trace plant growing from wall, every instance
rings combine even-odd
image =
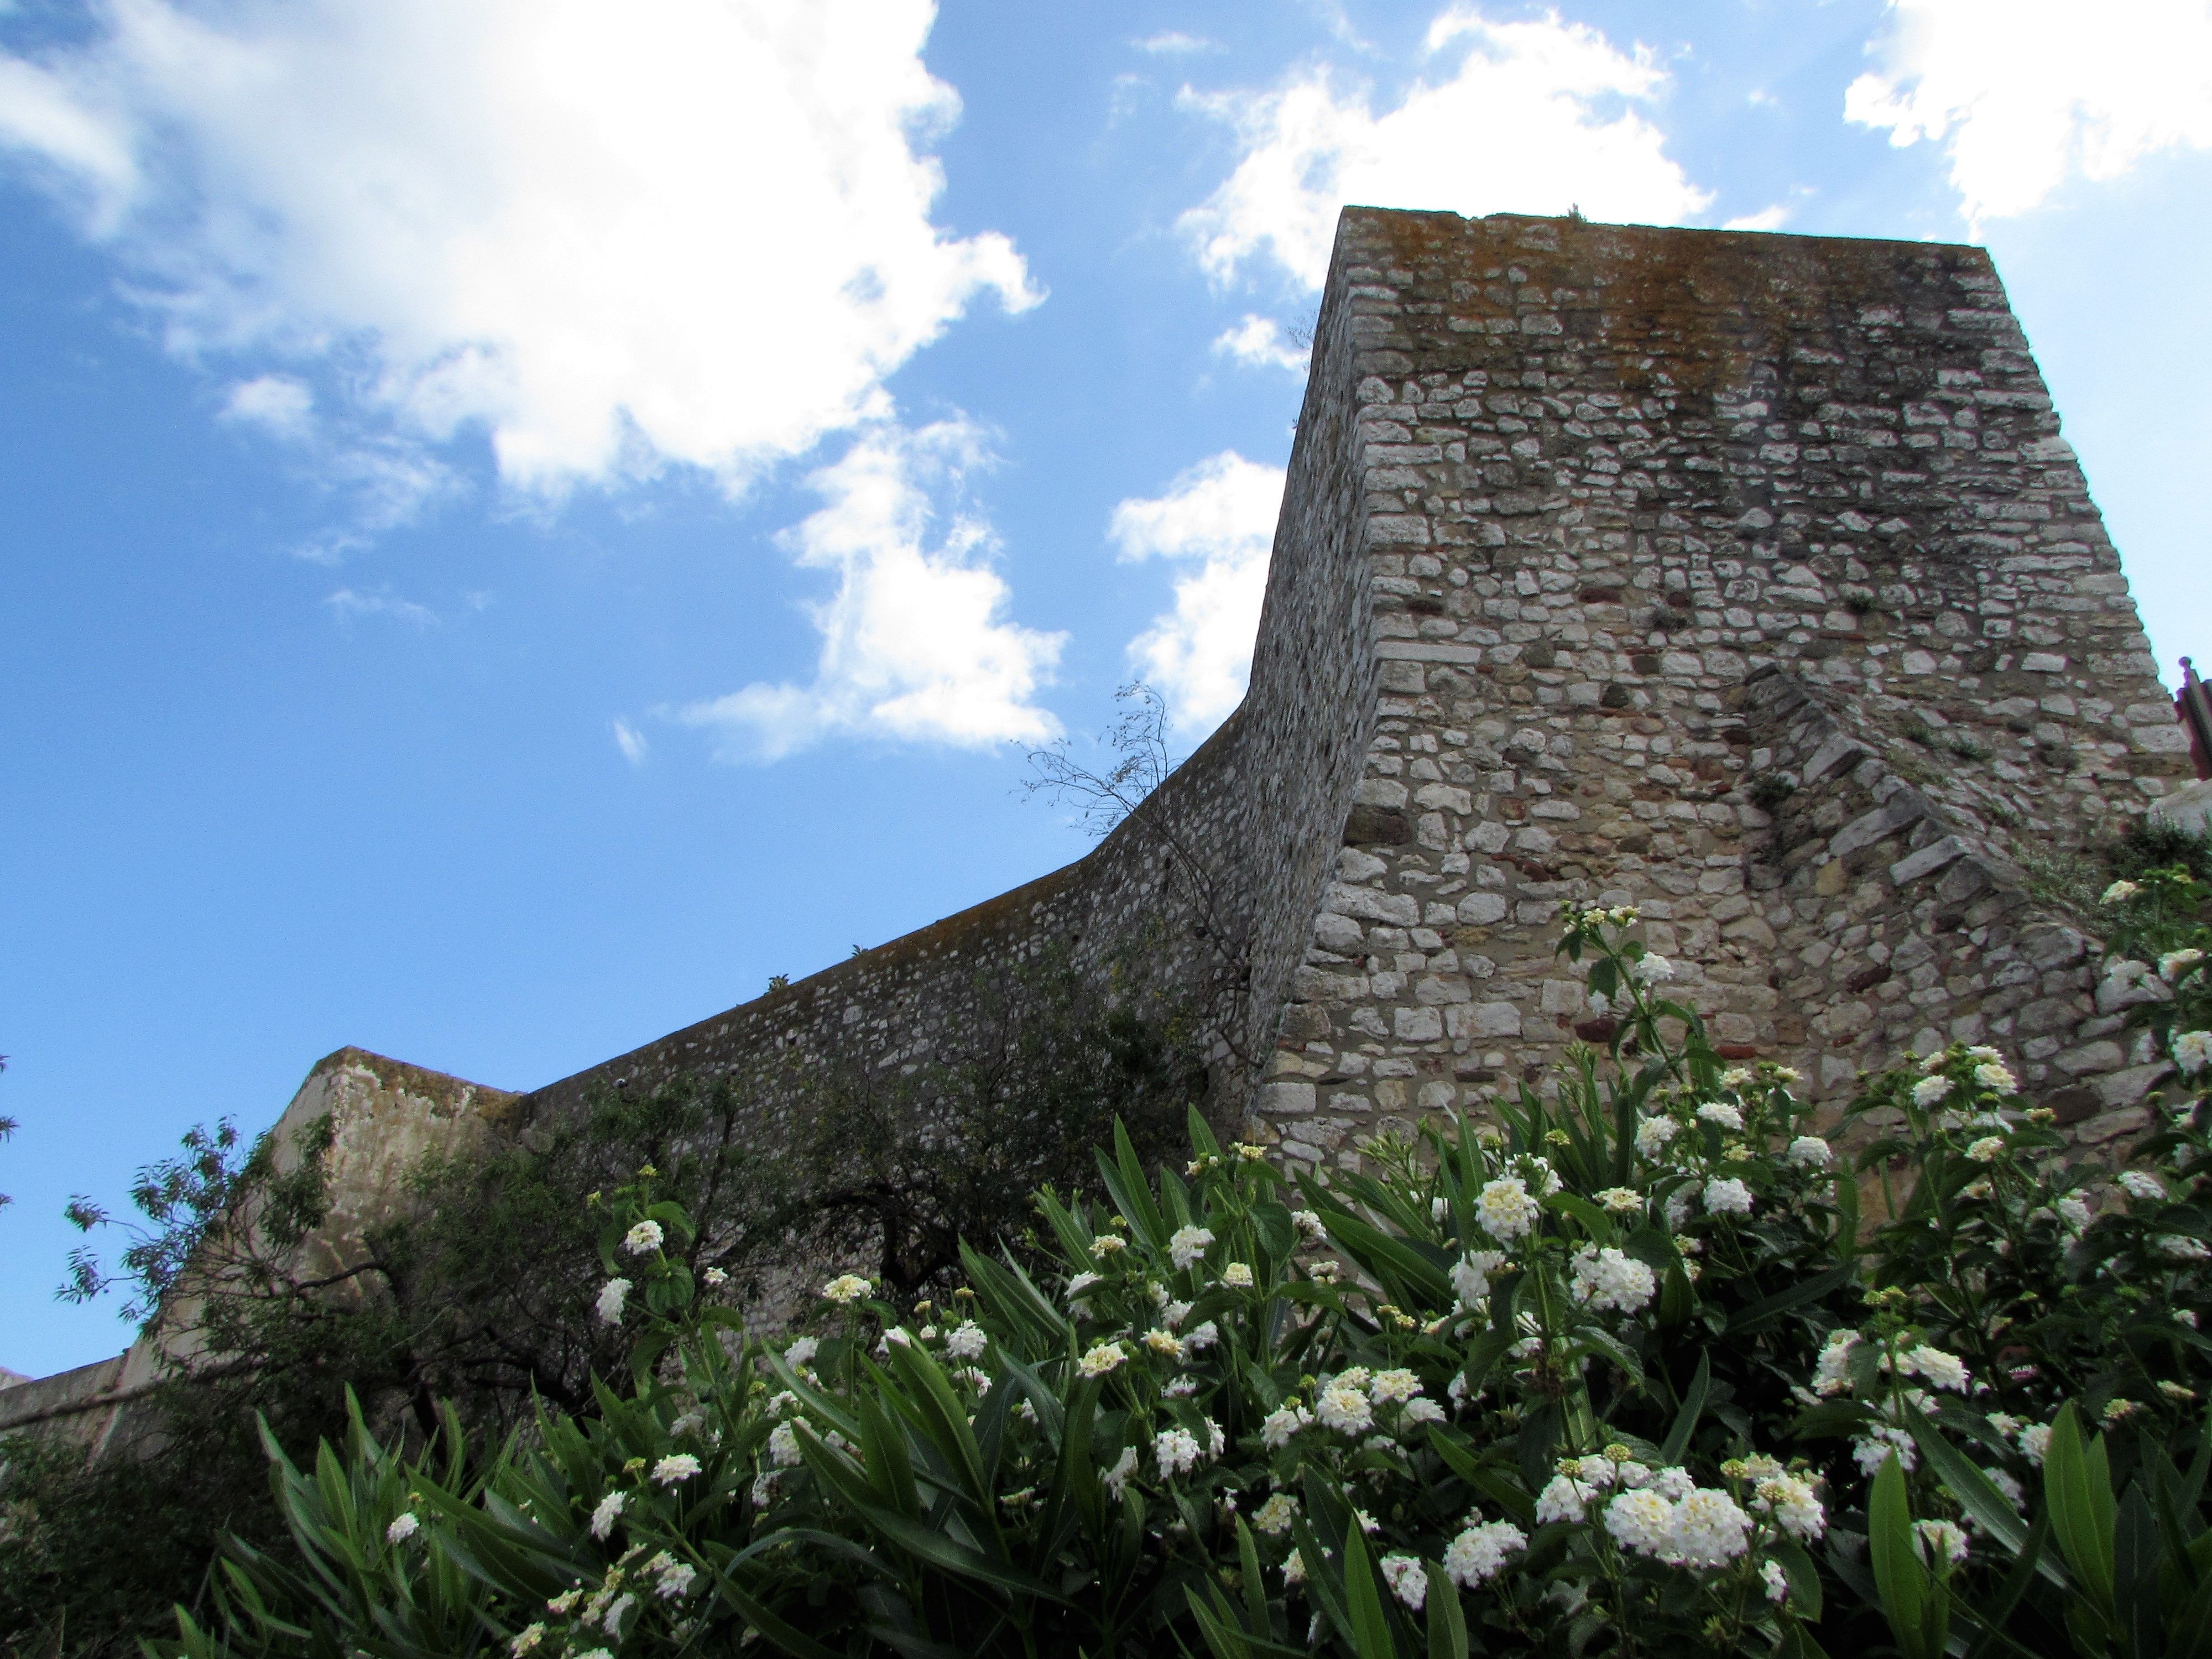
[[[1247,1030],[1251,982],[1251,905],[1241,864],[1208,848],[1206,822],[1189,802],[1162,787],[1172,769],[1168,743],[1169,710],[1158,691],[1134,682],[1115,693],[1122,712],[1103,738],[1119,758],[1106,772],[1095,771],[1077,760],[1065,739],[1026,754],[1033,775],[1024,788],[1071,806],[1085,830],[1100,840],[1126,825],[1157,860],[1168,908],[1175,915],[1178,949],[1185,938],[1195,942],[1198,991],[1194,1000],[1206,1049],[1224,1052],[1249,1072],[1255,1062]]]

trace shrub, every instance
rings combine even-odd
[[[142,1316],[176,1297],[194,1307],[196,1365],[164,1378],[147,1407],[155,1431],[132,1452],[88,1464],[74,1449],[27,1438],[0,1449],[0,1654],[134,1653],[139,1638],[172,1629],[177,1602],[205,1615],[204,1578],[226,1532],[258,1563],[301,1521],[270,1504],[270,1455],[307,1456],[325,1438],[349,1447],[349,1469],[379,1443],[419,1444],[447,1436],[449,1416],[490,1446],[544,1407],[595,1414],[605,1391],[632,1389],[629,1340],[592,1313],[604,1279],[592,1252],[604,1213],[586,1201],[652,1165],[655,1194],[690,1218],[680,1260],[686,1273],[715,1275],[724,1308],[773,1300],[793,1260],[842,1259],[866,1266],[902,1306],[957,1275],[961,1238],[1003,1239],[1021,1256],[1036,1185],[1089,1186],[1095,1126],[1124,1117],[1147,1169],[1181,1143],[1184,1110],[1206,1082],[1176,1008],[1129,994],[1103,997],[1056,954],[975,986],[971,1036],[964,1049],[887,1082],[853,1072],[811,1072],[599,1092],[574,1116],[533,1125],[528,1136],[426,1159],[407,1173],[402,1212],[368,1233],[361,1259],[302,1283],[301,1247],[323,1219],[327,1119],[306,1127],[295,1158],[279,1161],[267,1137],[246,1147],[228,1124],[186,1134],[181,1156],[149,1166],[134,1186],[139,1219],[112,1269],[87,1249],[71,1258],[71,1291],[88,1297],[118,1282]],[[763,1115],[781,1109],[779,1133],[762,1133]],[[88,1231],[106,1218],[81,1205]]]
[[[1843,1127],[1867,1142],[1853,1166],[1820,1134],[1781,1066],[1721,1065],[1624,910],[1569,912],[1563,945],[1620,1023],[1609,1052],[1576,1051],[1552,1100],[1524,1090],[1492,1125],[1465,1120],[1369,1145],[1366,1174],[1291,1177],[1192,1118],[1190,1165],[1150,1180],[1126,1134],[1097,1159],[1103,1203],[1038,1194],[1044,1249],[1030,1265],[967,1249],[951,1295],[904,1309],[855,1273],[827,1283],[809,1331],[765,1343],[746,1336],[716,1272],[693,1269],[694,1220],[646,1169],[597,1206],[598,1317],[630,1342],[629,1387],[466,1459],[453,1431],[432,1461],[404,1463],[360,1425],[307,1475],[277,1460],[294,1551],[232,1551],[215,1624],[185,1621],[172,1653],[678,1654],[753,1641],[790,1654],[1216,1655],[1820,1653],[1888,1642],[1929,1659],[1969,1633],[1990,1652],[2192,1651],[2212,1603],[2205,1504],[2207,1066],[2172,1036],[2188,1094],[2120,1173],[2069,1162],[2049,1113],[2024,1109],[1996,1050],[1956,1045],[1875,1079]]]

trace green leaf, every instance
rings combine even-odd
[[[724,1576],[716,1579],[717,1592],[746,1622],[777,1647],[799,1659],[841,1659],[838,1654],[798,1631]]]
[[[2024,1555],[2031,1530],[1994,1484],[1918,1411],[1908,1403],[1905,1408],[1908,1425],[1928,1462],[1975,1522],[2015,1555]],[[2069,1588],[2069,1580],[2063,1569],[2038,1549],[2035,1565],[2038,1571],[2061,1591]]]
[[[1061,1346],[1071,1327],[1068,1320],[1018,1264],[1004,1265],[981,1255],[963,1242],[960,1247],[963,1271],[983,1304],[1006,1323],[1027,1334],[1037,1351],[1054,1352]]]
[[[2159,1625],[2157,1587],[2160,1565],[2156,1523],[2139,1481],[2131,1481],[2118,1506],[2113,1553],[2115,1619],[2127,1651],[2139,1655],[2154,1651]]]
[[[2084,1446],[2075,1407],[2069,1401],[2054,1422],[2045,1466],[2045,1497],[2060,1548],[2091,1607],[2109,1625],[2112,1611],[2114,1504],[2100,1437]]]
[[[2207,1575],[2196,1587],[2194,1591],[2169,1619],[2166,1629],[2165,1659],[2206,1659],[2212,1655],[2212,1575]]]
[[[1195,1103],[1187,1108],[1187,1131],[1190,1137],[1194,1151],[1200,1157],[1221,1157],[1221,1151],[1218,1139]]]
[[[1062,1513],[1072,1506],[1075,1519],[1094,1541],[1103,1533],[1103,1492],[1090,1449],[1102,1378],[1079,1378],[1070,1397],[1054,1481],[1045,1500],[1039,1538],[1049,1547],[1063,1527]]]
[[[1846,1167],[1838,1167],[1834,1176],[1835,1200],[1838,1214],[1838,1231],[1837,1245],[1839,1253],[1847,1258],[1854,1258],[1858,1255],[1857,1239],[1860,1215],[1859,1190],[1855,1175]]]
[[[865,1471],[870,1483],[887,1507],[910,1516],[919,1517],[922,1510],[903,1436],[886,1419],[875,1397],[864,1390],[856,1401]]]
[[[1370,1561],[1363,1533],[1356,1522],[1347,1530],[1344,1556],[1346,1596],[1351,1617],[1355,1650],[1360,1659],[1396,1659],[1395,1648],[1383,1608],[1376,1570]]]
[[[1407,1287],[1415,1305],[1449,1304],[1453,1297],[1447,1273],[1414,1249],[1408,1241],[1391,1237],[1333,1205],[1321,1212],[1330,1236],[1364,1267],[1379,1277],[1392,1276]]]
[[[1597,1205],[1572,1193],[1562,1191],[1544,1200],[1553,1210],[1573,1216],[1595,1243],[1602,1246],[1614,1243],[1617,1228],[1611,1217]]]
[[[1792,1309],[1818,1301],[1851,1283],[1856,1276],[1857,1265],[1851,1260],[1741,1308],[1730,1316],[1724,1334],[1731,1336],[1746,1334]]]
[[[1776,1537],[1766,1547],[1782,1566],[1788,1581],[1790,1606],[1799,1619],[1817,1622],[1823,1613],[1824,1600],[1820,1573],[1811,1556],[1800,1544],[1786,1537]]]
[[[1468,1652],[1468,1634],[1455,1587],[1439,1563],[1431,1561],[1424,1563],[1427,1578],[1426,1613],[1428,1659],[1464,1659]]]
[[[975,1437],[962,1404],[935,1359],[915,1344],[889,1343],[889,1359],[908,1386],[913,1406],[929,1426],[929,1437],[960,1479],[969,1500],[981,1511],[985,1538],[998,1552],[1004,1549],[998,1530],[994,1492]]]
[[[1278,1263],[1294,1255],[1297,1246],[1297,1231],[1290,1209],[1284,1204],[1271,1201],[1255,1204],[1250,1214],[1261,1247]]]
[[[1117,1181],[1108,1184],[1129,1224],[1149,1238],[1156,1249],[1164,1249],[1170,1232],[1155,1203],[1139,1158],[1122,1121],[1117,1115],[1115,1131],[1115,1158],[1114,1172]],[[1100,1160],[1103,1172],[1106,1163],[1102,1153]]]
[[[1293,1534],[1305,1571],[1307,1595],[1348,1643],[1354,1639],[1351,1615],[1343,1597],[1341,1582],[1328,1559],[1316,1529],[1306,1516],[1294,1522]],[[1306,1484],[1310,1513],[1322,1514],[1314,1487],[1319,1476],[1309,1468]]]
[[[1828,1656],[1801,1623],[1793,1622],[1784,1628],[1773,1651],[1772,1659],[1828,1659]]]
[[[1893,1450],[1875,1479],[1869,1510],[1869,1554],[1882,1609],[1905,1659],[1938,1659],[1943,1650],[1942,1642],[1932,1640],[1933,1598],[1942,1592],[1929,1580],[1916,1551],[1903,1468],[1896,1453]]]
[[[1264,1638],[1273,1634],[1273,1626],[1256,1544],[1243,1516],[1240,1513],[1237,1518],[1239,1559],[1249,1628],[1255,1634]]]
[[[1662,1449],[1662,1463],[1675,1466],[1683,1461],[1711,1388],[1710,1353],[1701,1348],[1698,1368]]]

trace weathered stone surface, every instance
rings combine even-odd
[[[1967,247],[1352,210],[1344,214],[1319,319],[1246,700],[1217,733],[1090,857],[996,899],[524,1097],[523,1116],[571,1110],[594,1084],[648,1087],[678,1073],[740,1073],[770,1059],[904,1069],[957,1048],[988,982],[1054,947],[1102,979],[1121,944],[1145,933],[1155,989],[1218,984],[1226,939],[1247,992],[1226,1014],[1215,1071],[1224,1112],[1291,1165],[1356,1164],[1363,1137],[1547,1079],[1565,1043],[1610,1036],[1553,945],[1561,902],[1639,903],[1648,938],[1730,1055],[1786,1060],[1820,1097],[1847,1097],[1859,1072],[1954,1040],[1994,1042],[2087,1145],[2123,1137],[2149,1077],[2095,1007],[2094,920],[2053,908],[2028,872],[2158,802],[2201,815],[2124,577],[1986,253]],[[1179,878],[1170,842],[1194,853],[1203,879]]]
[[[329,1209],[321,1225],[308,1237],[291,1270],[302,1278],[331,1276],[362,1261],[367,1230],[389,1219],[404,1200],[405,1172],[427,1153],[455,1151],[519,1122],[520,1097],[348,1047],[314,1066],[272,1131],[275,1167],[282,1173],[297,1168],[299,1137],[320,1120],[329,1119],[330,1143],[324,1157]],[[189,1364],[200,1347],[194,1300],[179,1296],[165,1304],[156,1322],[124,1355],[0,1391],[0,1434],[12,1428],[42,1427],[85,1443],[95,1453],[131,1443],[154,1426],[143,1409],[133,1410],[164,1374],[164,1356]],[[233,1224],[253,1225],[250,1213]]]
[[[1678,961],[1682,992],[1733,1051],[1795,1063],[1814,1090],[1844,1095],[1861,1069],[1953,1040],[1993,1042],[2013,1055],[2031,1090],[2121,1105],[2137,1082],[2094,1018],[2091,952],[2075,921],[2033,899],[2024,871],[2157,799],[2185,775],[2123,575],[1986,258],[1979,250],[1351,210],[1342,223],[1301,435],[1328,415],[1334,334],[1352,287],[1370,298],[1349,367],[1363,421],[1349,428],[1369,509],[1390,527],[1367,538],[1370,625],[1386,667],[1357,801],[1401,784],[1422,820],[1405,840],[1352,835],[1373,858],[1336,872],[1328,911],[1380,918],[1394,896],[1452,909],[1448,944],[1486,958],[1480,1000],[1445,1005],[1443,1037],[1412,1013],[1436,987],[1370,936],[1360,975],[1294,981],[1292,999],[1319,996],[1339,1056],[1408,1066],[1461,1106],[1535,1079],[1582,1024],[1604,1036],[1551,949],[1560,900],[1641,902],[1652,945]],[[1318,1112],[1340,1089],[1392,1111],[1365,1080],[1317,1083]],[[1357,959],[1340,927],[1312,947]],[[1435,436],[1418,447],[1366,439],[1385,431]]]

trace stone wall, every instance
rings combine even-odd
[[[1582,986],[1553,953],[1560,900],[1635,901],[1728,1053],[1793,1062],[1829,1097],[1904,1049],[1985,1038],[2019,1055],[2030,1085],[2096,1136],[2119,1133],[2144,1077],[2093,1003],[2087,943],[2068,917],[2036,900],[2024,866],[2064,854],[2186,777],[2185,750],[2111,546],[1987,255],[1975,248],[1351,210],[1340,224],[1332,295],[1353,311],[1360,421],[1351,440],[1370,527],[1370,622],[1379,666],[1374,734],[1336,872],[1294,985],[1260,1113],[1288,1159],[1323,1164],[1382,1126],[1540,1079],[1578,1027],[1596,1036]]]
[[[2120,568],[1987,255],[1976,248],[1349,210],[1340,222],[1244,705],[1088,858],[959,915],[518,1099],[346,1051],[321,1087],[398,1102],[386,1116],[349,1104],[335,1153],[367,1204],[426,1133],[544,1121],[601,1085],[648,1089],[678,1073],[772,1079],[780,1066],[893,1073],[962,1054],[988,1002],[1049,952],[1100,980],[1131,943],[1151,991],[1208,1000],[1226,962],[1243,976],[1220,1016],[1217,1108],[1297,1167],[1355,1164],[1363,1136],[1545,1079],[1569,1041],[1606,1035],[1553,947],[1561,901],[1633,902],[1726,1054],[1794,1063],[1822,1099],[1844,1097],[1859,1071],[1955,1038],[1996,1042],[2087,1143],[2132,1127],[2149,1071],[2095,981],[2086,923],[2050,898],[2056,865],[2186,779],[2186,741],[2158,681]],[[774,1138],[804,1097],[763,1086],[751,1132]],[[131,1385],[95,1366],[76,1394],[98,1401]],[[0,1394],[0,1428],[31,1387]]]
[[[328,1211],[324,1223],[289,1269],[295,1279],[327,1276],[359,1262],[365,1231],[392,1215],[401,1197],[404,1172],[425,1154],[477,1142],[514,1124],[517,1096],[347,1047],[315,1065],[270,1133],[278,1170],[295,1170],[301,1141],[327,1121],[328,1145],[323,1152]],[[124,1354],[0,1391],[0,1431],[39,1427],[74,1438],[98,1451],[136,1443],[159,1426],[143,1402],[177,1361],[191,1365],[199,1352],[197,1296],[181,1293],[165,1304],[159,1318]],[[250,1232],[254,1218],[247,1212],[232,1224]]]
[[[1371,545],[1355,445],[1364,318],[1346,301],[1340,271],[1325,302],[1274,548],[1248,696],[1236,714],[1087,858],[999,897],[537,1091],[522,1103],[526,1116],[572,1109],[593,1086],[652,1087],[682,1071],[704,1077],[759,1071],[764,1060],[893,1071],[957,1054],[979,1004],[1022,964],[1064,947],[1081,970],[1098,975],[1133,942],[1158,989],[1197,995],[1232,952],[1249,983],[1219,1014],[1229,1030],[1216,1060],[1217,1108],[1232,1122],[1273,1048],[1283,1000],[1300,966],[1374,727]],[[787,1103],[770,1091],[762,1099],[762,1132],[771,1133]]]

